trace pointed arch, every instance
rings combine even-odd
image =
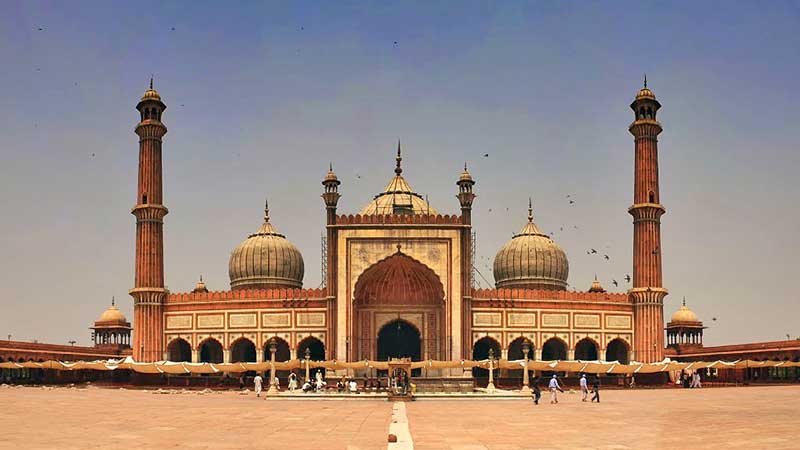
[[[542,360],[546,361],[561,360],[567,360],[567,354],[568,344],[561,338],[554,336],[545,341],[542,347]]]
[[[199,362],[216,363],[222,363],[224,357],[223,348],[220,342],[216,339],[212,337],[208,337],[202,341],[198,346],[199,358]]]
[[[579,360],[590,361],[599,360],[599,344],[594,340],[588,337],[584,337],[575,344],[574,359]]]
[[[629,359],[630,345],[624,340],[618,337],[610,341],[606,346],[606,353],[605,357],[606,361],[618,361],[623,364],[629,364]]]
[[[231,363],[244,362],[256,362],[256,346],[251,340],[243,336],[236,339],[230,346],[231,356]]]
[[[475,341],[473,345],[472,355],[472,359],[476,361],[484,360],[488,358],[490,348],[493,352],[494,359],[500,358],[501,354],[501,347],[499,342],[494,338],[490,336],[485,336]],[[488,370],[486,369],[476,367],[472,369],[473,375],[475,377],[481,378],[488,377]]]
[[[168,360],[174,362],[191,362],[192,358],[192,351],[189,342],[180,337],[175,337],[167,345]]]

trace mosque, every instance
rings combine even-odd
[[[628,211],[633,220],[632,287],[625,292],[607,292],[596,279],[586,291],[568,290],[569,263],[566,253],[535,221],[530,203],[527,218],[520,217],[520,230],[496,252],[493,265],[494,289],[478,289],[474,283],[472,213],[476,182],[466,167],[453,180],[461,214],[443,214],[412,188],[403,173],[401,148],[398,142],[394,172],[386,186],[355,214],[337,212],[341,183],[331,167],[322,179],[321,197],[325,212],[324,279],[321,288],[303,288],[304,262],[302,254],[276,226],[289,220],[272,217],[266,204],[262,223],[233,250],[229,260],[230,291],[209,291],[201,279],[190,292],[171,292],[165,287],[163,225],[167,210],[162,189],[162,139],[168,130],[162,120],[166,105],[151,83],[136,107],[141,117],[134,131],[139,137],[138,198],[132,212],[136,219],[133,327],[113,302],[92,325],[93,347],[8,340],[0,342],[0,361],[91,360],[132,356],[141,363],[162,360],[194,362],[260,362],[270,359],[269,342],[277,344],[276,361],[308,357],[314,360],[385,360],[391,357],[409,357],[413,360],[484,360],[489,356],[522,360],[524,347],[533,360],[590,360],[656,362],[668,357],[678,361],[751,359],[759,361],[800,361],[800,339],[703,347],[704,323],[684,304],[664,325],[663,302],[667,292],[662,283],[660,220],[666,209],[660,204],[657,139],[663,128],[656,119],[660,104],[646,82],[630,105],[635,117],[627,129],[634,137],[634,196]],[[740,379],[797,378],[800,371],[773,367],[726,371]],[[432,369],[425,376],[464,376],[463,371]],[[6,378],[26,373],[3,368]]]
[[[523,341],[528,340],[531,359],[573,359],[653,362],[664,359],[663,300],[668,291],[662,287],[660,217],[665,211],[659,199],[657,137],[663,128],[655,118],[660,105],[646,83],[630,105],[635,117],[628,129],[634,138],[635,176],[633,205],[627,210],[633,216],[633,287],[626,292],[607,292],[597,281],[586,291],[568,290],[569,262],[564,250],[537,226],[531,207],[526,218],[520,217],[520,230],[496,254],[493,269],[496,286],[492,289],[477,289],[473,283],[472,207],[476,196],[476,181],[466,168],[454,177],[454,188],[461,214],[443,214],[413,189],[403,173],[401,148],[398,142],[394,172],[385,187],[356,214],[337,211],[341,183],[331,167],[321,180],[326,232],[325,277],[322,288],[303,287],[304,265],[303,255],[277,227],[290,221],[275,216],[265,206],[263,222],[233,250],[229,262],[230,291],[209,291],[201,280],[191,292],[171,292],[165,288],[163,226],[167,210],[162,189],[162,139],[168,130],[162,120],[166,105],[152,84],[136,106],[141,118],[134,131],[139,137],[138,198],[132,212],[136,219],[135,285],[130,291],[134,304],[132,353],[137,361],[258,362],[268,358],[267,342],[278,341],[277,360],[295,359],[309,353],[313,359],[359,360],[406,356],[416,360],[484,359],[491,352],[497,357],[522,358]]]

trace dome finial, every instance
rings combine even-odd
[[[153,88],[153,80],[154,78],[152,73],[150,79],[149,87],[152,91]]]
[[[467,166],[467,162],[465,160],[464,167],[464,171],[467,172],[468,170]]]
[[[645,72],[644,74],[644,87],[646,90],[647,86],[647,77]]]
[[[402,159],[401,152],[401,144],[400,139],[398,139],[398,143],[396,161],[396,165],[395,172],[398,177],[402,172],[401,163]]]
[[[111,306],[115,306],[115,298],[116,297],[112,296]]]
[[[333,170],[332,166],[332,162],[329,162],[329,171],[332,172]]]
[[[533,222],[532,205],[532,200],[529,196],[528,216],[528,220],[530,224],[531,223]]]
[[[685,308],[686,304],[686,299],[684,295],[683,297],[682,306],[684,306]]]
[[[269,222],[269,212],[268,199],[265,199],[264,219],[266,221],[264,222]]]
[[[203,281],[203,278],[202,273],[199,278],[199,280],[202,284]]]

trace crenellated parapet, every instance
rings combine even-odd
[[[575,291],[565,291],[541,289],[531,289],[501,288],[499,289],[477,289],[473,291],[472,296],[473,300],[491,300],[495,299],[520,300],[549,300],[585,302],[613,302],[625,304],[631,304],[631,297],[626,293],[593,292]]]
[[[461,216],[457,215],[425,214],[373,214],[365,215],[359,214],[351,215],[338,215],[336,221],[336,225],[381,225],[385,224],[398,225],[406,224],[411,225],[462,225]]]
[[[243,300],[317,300],[326,298],[326,288],[298,289],[275,288],[273,289],[242,289],[227,291],[194,292],[180,293],[170,293],[167,298],[166,303],[194,302],[203,301],[211,302],[218,301]]]

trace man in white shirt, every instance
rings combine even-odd
[[[551,396],[551,404],[558,403],[557,392],[561,390],[561,388],[558,382],[556,374],[553,374],[548,386],[550,390]]]
[[[587,380],[585,374],[582,374],[581,378],[580,379],[580,387],[582,394],[582,401],[585,402],[587,401],[588,391],[588,387]]]
[[[260,394],[262,390],[262,384],[263,380],[261,376],[257,373],[255,377],[254,378],[254,382],[255,390],[257,397],[260,397]]]

